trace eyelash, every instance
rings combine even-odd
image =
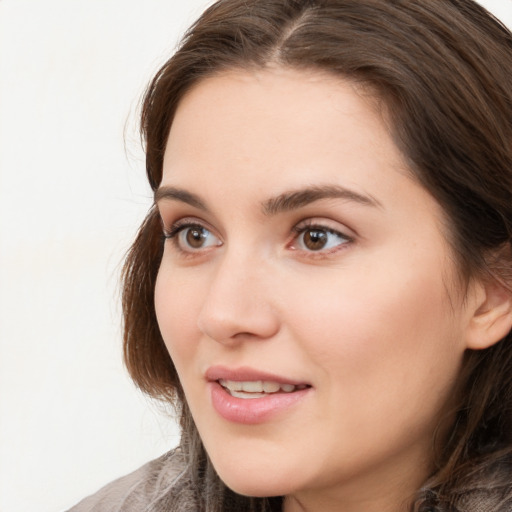
[[[207,229],[199,223],[195,223],[190,221],[185,220],[183,221],[178,221],[171,225],[169,229],[163,226],[163,235],[164,239],[174,239],[183,229],[190,228]]]
[[[333,229],[323,224],[307,220],[297,224],[291,230],[294,235],[293,239],[287,246],[293,250],[299,250],[306,254],[311,258],[318,258],[327,257],[331,254],[344,249],[346,245],[354,242],[353,237],[346,235],[340,231]],[[205,248],[191,249],[187,250],[182,248],[178,238],[181,233],[188,229],[192,229],[205,230],[213,235],[212,231],[199,222],[195,222],[188,219],[183,219],[174,223],[169,229],[163,228],[163,236],[164,240],[171,240],[173,246],[183,257],[192,257],[197,256],[203,252]],[[300,236],[309,231],[316,231],[322,232],[337,236],[344,241],[329,249],[321,249],[317,251],[313,250],[297,249],[294,245],[298,240]],[[222,244],[212,244],[212,246],[218,246]]]
[[[337,236],[344,241],[331,248],[325,249],[321,249],[317,251],[311,250],[303,250],[309,257],[322,258],[344,249],[346,245],[354,242],[354,238],[349,236],[338,230],[329,227],[324,224],[308,220],[300,223],[293,227],[292,232],[296,234],[291,244],[296,243],[299,239],[300,236],[310,231],[316,231],[326,233]],[[291,246],[292,250],[295,247]]]
[[[163,225],[163,235],[164,241],[170,240],[174,249],[176,249],[182,257],[193,257],[198,255],[202,252],[200,247],[196,250],[192,249],[188,250],[182,248],[179,239],[180,234],[187,230],[196,229],[199,231],[207,231],[209,234],[213,232],[199,222],[195,222],[188,219],[183,219],[176,222],[167,230]]]

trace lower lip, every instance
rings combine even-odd
[[[211,397],[213,406],[217,413],[226,420],[231,422],[245,424],[257,424],[267,421],[277,414],[300,402],[307,395],[311,388],[307,388],[288,393],[284,392],[278,392],[259,398],[244,399],[231,396],[218,382],[210,382]]]

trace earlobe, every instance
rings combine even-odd
[[[504,285],[494,279],[484,283],[479,283],[478,288],[476,306],[469,326],[467,340],[467,348],[478,350],[488,348],[503,339],[512,329],[512,290],[507,289]]]

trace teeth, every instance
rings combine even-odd
[[[243,385],[243,383],[242,382],[232,381],[221,381],[221,383],[223,386],[228,388],[233,391],[242,391]]]
[[[263,391],[267,393],[271,393],[279,391],[280,387],[280,385],[278,383],[274,382],[270,382],[264,381],[263,384]]]
[[[234,381],[221,379],[217,382],[222,386],[229,391],[232,396],[243,398],[259,398],[264,396],[269,393],[275,393],[279,391],[289,393],[298,390],[305,389],[307,386],[303,384],[297,386],[290,384],[281,384],[271,381]]]
[[[262,393],[263,391],[263,382],[261,381],[245,381],[241,383],[242,385],[242,391],[250,393]]]

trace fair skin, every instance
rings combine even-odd
[[[163,338],[176,367],[201,438],[220,477],[236,492],[256,496],[285,495],[285,512],[396,512],[404,509],[430,472],[432,437],[451,396],[466,348],[476,341],[475,312],[483,310],[485,287],[471,282],[464,302],[440,206],[411,176],[372,101],[348,82],[326,75],[273,68],[256,72],[231,71],[200,81],[180,103],[169,136],[157,201],[167,238],[155,292],[156,311]],[[277,400],[275,409],[262,415],[259,406],[266,398],[236,398],[215,380],[225,369],[233,380],[256,380],[259,371],[296,384],[290,404]],[[296,191],[306,192],[283,200]]]

